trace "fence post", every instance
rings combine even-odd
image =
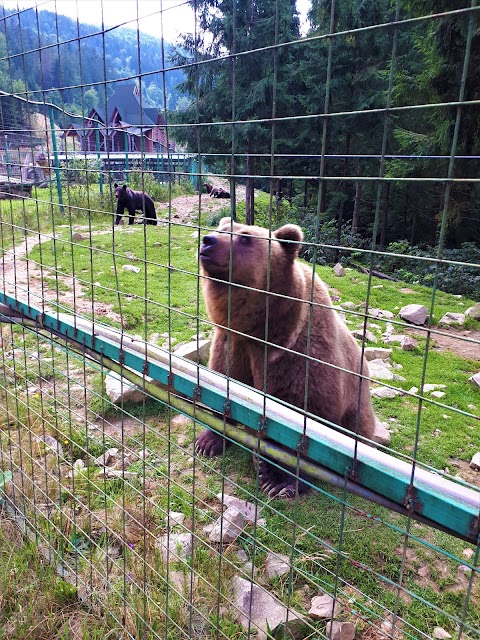
[[[129,182],[129,157],[128,153],[129,149],[129,142],[128,135],[126,131],[124,131],[124,136],[125,158],[125,171],[126,175],[125,180],[128,186]]]
[[[100,152],[100,147],[99,128],[97,120],[95,131],[95,138],[97,157],[99,169],[99,188],[100,194],[103,194],[103,179],[101,159]]]
[[[52,141],[52,146],[54,158],[54,167],[56,178],[57,191],[60,208],[60,213],[64,214],[63,198],[61,180],[56,138],[54,120],[53,113],[53,109],[54,108],[50,107],[50,121]]]
[[[8,139],[6,133],[4,137],[5,139],[5,152],[6,168],[8,181],[10,178],[11,173],[10,160],[10,155],[8,145]]]

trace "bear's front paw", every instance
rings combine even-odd
[[[222,454],[224,447],[224,440],[223,436],[207,429],[202,431],[196,440],[195,445],[195,452],[199,455],[210,457],[216,456]],[[225,447],[229,445],[228,441],[225,441]]]

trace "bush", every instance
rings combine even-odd
[[[159,202],[168,202],[170,197],[170,193],[172,198],[183,195],[193,195],[195,190],[192,184],[189,180],[184,180],[180,183],[173,183],[170,190],[170,185],[157,182],[154,174],[148,172],[136,171],[132,171],[130,174],[129,186],[134,190],[143,191],[152,197],[153,200]]]
[[[81,185],[89,185],[98,184],[100,176],[101,162],[100,160],[88,160],[80,158],[68,158],[65,162],[61,170],[61,175],[63,179],[70,183],[73,183]]]

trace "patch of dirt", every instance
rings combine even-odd
[[[455,459],[450,459],[448,465],[456,469],[456,475],[460,477],[463,480],[474,486],[480,487],[480,471],[476,471],[471,468],[469,462],[463,460]]]
[[[450,351],[463,358],[471,360],[476,360],[480,361],[480,331],[474,329],[468,330],[451,328],[443,330],[442,334],[432,334],[433,344],[433,348],[440,351]],[[462,339],[467,337],[468,340]]]

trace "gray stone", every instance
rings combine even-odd
[[[110,448],[101,455],[95,459],[94,463],[98,466],[102,467],[108,466],[112,462],[113,462],[118,453],[118,448]]]
[[[338,602],[328,594],[317,596],[312,599],[310,609],[308,613],[311,618],[316,619],[323,619],[334,618],[341,614],[342,608]]]
[[[46,446],[56,452],[60,457],[64,457],[64,451],[62,446],[53,436],[46,434],[42,439]]]
[[[470,382],[471,381],[479,387],[480,387],[480,371],[469,378]]]
[[[216,496],[218,500],[229,508],[233,508],[242,513],[246,521],[253,524],[261,513],[262,509],[258,504],[257,508],[255,504],[240,499],[234,496],[224,493],[218,493]]]
[[[142,268],[133,265],[127,264],[122,266],[122,271],[130,272],[135,273],[140,273],[141,269]]]
[[[403,334],[394,334],[391,333],[387,334],[383,334],[383,339],[385,343],[401,343],[407,336]]]
[[[194,361],[206,361],[209,355],[211,344],[211,340],[199,340],[197,341],[193,341],[178,347],[174,350],[174,354]]]
[[[393,398],[400,393],[396,390],[389,387],[375,387],[371,389],[371,395],[378,398]]]
[[[477,302],[475,305],[466,310],[465,315],[466,315],[475,319],[480,320],[480,302]]]
[[[416,304],[410,304],[401,308],[399,312],[400,317],[404,320],[410,323],[417,325],[423,325],[428,317],[428,309],[424,305]]]
[[[285,574],[290,571],[290,560],[288,556],[280,554],[268,553],[265,562],[265,575],[268,580],[270,580],[274,578]]]
[[[185,514],[181,513],[183,512],[178,512],[170,511],[165,519],[168,527],[170,528],[177,525],[182,525],[184,522],[185,518]]]
[[[386,360],[390,357],[392,353],[392,349],[377,347],[366,347],[364,351],[364,355],[368,361],[376,360],[377,359]]]
[[[329,621],[326,626],[325,632],[327,637],[331,640],[354,640],[356,632],[355,625],[351,622]]]
[[[161,552],[165,562],[178,562],[179,560],[186,561],[188,557],[192,554],[193,548],[193,536],[189,533],[174,534],[170,532],[169,536],[165,535],[161,536],[157,541],[155,545]]]
[[[480,452],[477,452],[472,458],[471,462],[470,463],[470,468],[471,468],[475,471],[480,471]]]
[[[367,329],[365,332],[365,340],[370,342],[377,343],[377,339],[375,335],[370,331]],[[364,333],[363,329],[357,329],[352,331],[352,335],[356,338],[360,340],[362,340],[364,335]]]
[[[190,592],[191,588],[195,593],[195,590],[198,585],[198,576],[194,574],[193,581],[191,579],[191,572],[173,571],[169,571],[169,578],[172,584],[177,591],[177,592],[186,596],[191,596]]]
[[[445,389],[447,385],[441,384],[425,384],[423,387],[423,392],[426,393],[431,393],[431,392],[436,390]]]
[[[445,396],[445,392],[439,391],[433,391],[431,394],[431,396],[436,398],[439,399]]]
[[[402,338],[400,342],[401,349],[405,351],[412,351],[416,349],[418,345],[418,342],[414,339],[408,336],[403,336],[400,338]]]
[[[340,304],[341,307],[346,310],[354,310],[356,306],[354,302],[350,301],[346,301],[346,302]]]
[[[135,402],[142,402],[144,398],[144,393],[139,388],[120,376],[114,372],[109,372],[105,378],[105,387],[106,393],[112,403],[117,404],[128,401]]]
[[[440,319],[439,324],[449,325],[454,324],[463,325],[465,321],[465,314],[461,313],[448,312]]]
[[[368,315],[373,318],[381,318],[392,319],[394,316],[394,314],[388,310],[384,310],[375,308],[372,308],[368,310]]]
[[[369,362],[369,367],[370,375],[373,379],[382,380],[394,380],[395,375],[391,369],[391,365],[383,360],[377,359]]]
[[[234,541],[242,532],[245,522],[245,516],[234,507],[229,507],[217,520],[209,536],[209,540],[213,542],[230,543]]]
[[[374,433],[371,438],[372,441],[384,446],[389,446],[391,443],[391,433],[386,427],[385,423],[382,423],[376,415],[375,417]]]
[[[291,609],[288,609],[282,604],[275,599],[266,590],[246,579],[235,576],[232,583],[233,599],[232,597],[233,614],[238,622],[246,629],[256,630],[257,637],[261,640],[267,637],[268,629],[272,630],[280,624],[287,620],[288,614],[288,621],[299,618],[298,614]]]
[[[433,637],[437,640],[447,640],[452,637],[450,633],[449,633],[444,629],[440,627],[435,627],[433,633]]]
[[[340,277],[345,276],[345,271],[343,267],[340,263],[337,263],[333,268],[334,273],[338,276]]]
[[[80,233],[76,232],[72,234],[72,241],[75,242],[79,242],[84,240],[84,238]]]

